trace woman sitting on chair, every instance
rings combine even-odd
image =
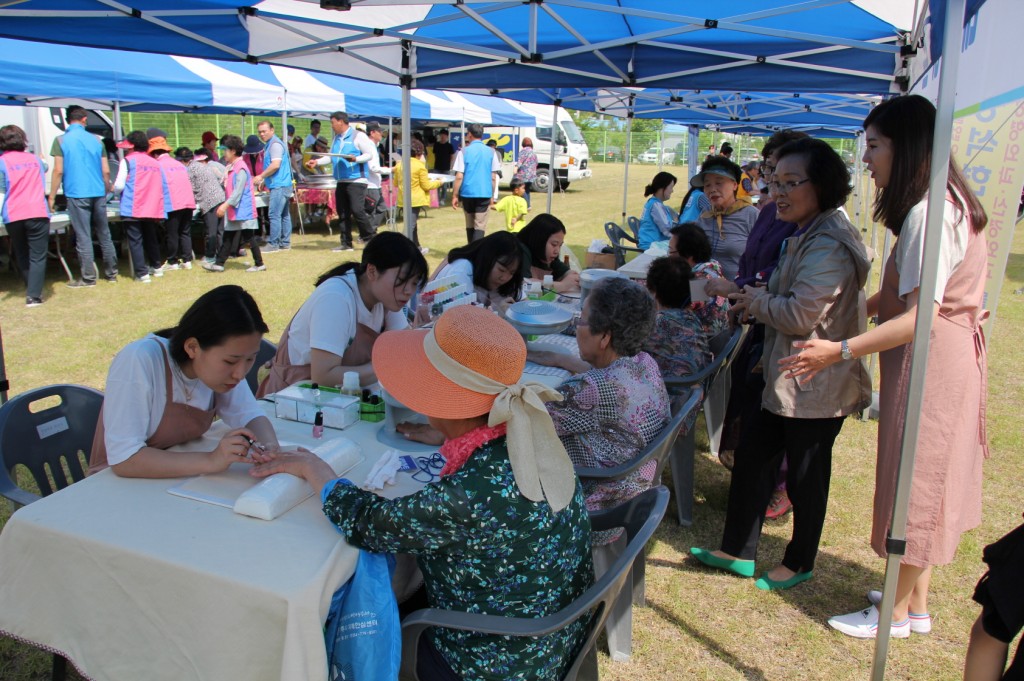
[[[709,346],[709,340],[700,319],[691,308],[689,282],[695,275],[681,258],[657,258],[650,266],[647,276],[647,286],[656,302],[657,314],[653,330],[643,344],[643,350],[654,358],[665,378],[687,376],[703,370],[713,359]]]
[[[678,217],[674,210],[665,203],[671,198],[677,181],[676,176],[663,171],[656,174],[649,185],[645,187],[644,196],[649,197],[646,202],[641,217],[638,238],[638,245],[640,249],[645,250],[654,242],[667,240],[670,236],[670,230],[677,223]]]
[[[695,279],[708,280],[723,279],[721,264],[712,259],[710,242],[701,228],[693,223],[685,223],[672,228],[669,244],[669,256],[681,259],[691,267]],[[709,340],[729,327],[728,311],[729,307],[728,299],[723,296],[711,296],[707,300],[691,301],[690,307],[702,322],[706,336]]]
[[[256,401],[245,379],[258,353],[262,336],[268,329],[253,298],[241,286],[220,286],[204,294],[187,310],[176,327],[154,333],[123,348],[112,361],[106,383],[106,391],[90,457],[90,474],[109,466],[118,476],[155,478],[187,476],[224,471],[233,462],[252,462],[251,456],[259,453],[251,447],[255,440],[267,451],[277,451],[279,444],[272,425]],[[211,425],[217,415],[233,430],[223,437],[213,451],[168,452],[170,447],[201,437]]]
[[[566,236],[566,229],[561,220],[551,214],[543,213],[533,218],[516,236],[522,242],[524,254],[523,269],[524,277],[541,281],[547,275],[553,276],[553,290],[559,293],[580,290],[579,274],[560,260],[560,252]]]
[[[323,511],[352,545],[374,552],[414,553],[421,570],[430,607],[508,617],[543,617],[559,611],[579,597],[593,583],[589,522],[580,485],[540,401],[559,397],[554,390],[520,382],[527,352],[521,336],[506,322],[482,307],[460,306],[443,313],[432,330],[406,330],[385,333],[374,347],[373,363],[380,382],[389,393],[410,408],[426,415],[445,441],[440,452],[447,458],[440,479],[412,495],[390,500],[335,479],[333,471],[312,453],[285,454],[252,470],[259,477],[284,471],[305,478],[324,500]],[[587,633],[586,616],[563,629],[541,637],[508,637],[433,627],[420,640],[417,670],[419,678],[445,681],[464,679],[514,679],[561,680]]]

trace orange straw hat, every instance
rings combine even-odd
[[[506,424],[509,461],[520,493],[529,500],[547,502],[556,513],[568,506],[576,491],[576,478],[572,464],[555,430],[544,403],[563,399],[558,391],[540,384],[521,382],[526,356],[525,342],[510,324],[482,307],[461,306],[445,311],[431,330],[407,330],[387,332],[378,338],[373,349],[373,366],[381,385],[402,404],[430,417],[449,419],[465,419],[488,414],[488,426]]]
[[[149,139],[149,145],[148,152],[151,153],[157,150],[163,150],[171,153],[172,150],[165,137],[157,136]]]
[[[424,349],[424,340],[428,330],[387,331],[374,342],[372,357],[374,370],[382,386],[402,404],[426,416],[451,419],[471,418],[490,412],[496,396],[473,391],[458,385],[431,364]],[[477,306],[460,306],[447,311],[437,320],[433,333],[438,345],[449,355],[467,368],[508,386],[520,380],[526,362],[526,347],[521,335],[507,322],[492,312]]]

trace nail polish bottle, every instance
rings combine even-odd
[[[314,424],[312,430],[312,437],[315,439],[321,439],[323,432],[323,414],[321,411],[317,411],[315,415]]]

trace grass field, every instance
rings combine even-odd
[[[672,679],[863,679],[869,674],[874,643],[850,639],[827,628],[827,617],[866,606],[864,592],[881,584],[884,565],[868,547],[874,468],[876,423],[848,420],[839,439],[834,458],[831,501],[814,580],[785,593],[756,591],[752,582],[709,571],[685,558],[690,545],[717,546],[723,524],[729,472],[706,456],[697,459],[695,523],[690,529],[675,526],[673,506],[650,547],[647,577],[648,608],[634,610],[634,652],[632,662],[618,665],[602,655],[602,678],[636,681]],[[246,274],[240,261],[231,261],[223,275],[194,270],[170,272],[146,286],[123,277],[116,285],[102,283],[93,290],[69,290],[51,262],[42,308],[25,309],[23,285],[9,272],[0,273],[0,315],[7,372],[14,394],[49,383],[79,383],[102,389],[110,359],[123,345],[151,330],[173,325],[187,306],[202,292],[222,283],[240,283],[255,295],[276,341],[291,315],[310,292],[316,276],[340,260],[330,249],[338,241],[320,229],[294,238],[292,251],[266,256],[267,272]],[[982,571],[981,548],[1019,523],[1024,504],[1020,492],[1024,450],[1017,418],[1024,395],[1024,346],[1019,342],[1024,306],[1014,291],[1024,286],[1024,237],[1018,234],[1004,284],[995,327],[990,333],[989,426],[992,456],[986,465],[984,524],[964,537],[955,563],[936,570],[932,585],[933,634],[892,642],[888,678],[943,681],[960,677],[969,628],[980,610],[969,598]],[[592,238],[603,238],[603,222],[620,219],[623,166],[598,164],[590,181],[576,183],[554,199],[553,211],[568,225],[568,242],[580,257]],[[462,217],[450,208],[432,209],[419,223],[422,242],[431,248],[430,263],[436,265],[446,250],[465,241]],[[0,640],[0,680],[24,681],[48,679],[49,655],[9,640]],[[786,518],[767,524],[758,565],[768,567],[779,562],[791,525]],[[655,171],[650,168],[630,168],[629,213],[639,215],[644,187]],[[534,195],[534,212],[543,209],[545,197]],[[491,217],[492,229],[500,224],[496,214]]]

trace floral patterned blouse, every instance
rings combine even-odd
[[[547,406],[556,430],[574,465],[578,467],[610,467],[624,463],[636,457],[659,434],[670,418],[669,400],[657,363],[644,351],[634,356],[621,357],[605,368],[591,370],[568,379],[557,389],[565,396],[562,402],[549,402]],[[608,509],[631,499],[651,486],[656,466],[653,461],[622,480],[607,482],[585,482],[584,487],[587,509],[592,510]],[[608,544],[620,535],[620,528],[594,534],[593,544]]]
[[[728,299],[722,296],[717,296],[707,302],[692,302],[690,307],[697,315],[704,327],[706,336],[709,340],[729,327],[728,314],[729,306]],[[693,266],[692,270],[696,279],[711,280],[709,279],[723,278],[723,271],[721,266],[715,259]]]
[[[589,588],[594,581],[590,545],[590,523],[579,484],[570,506],[555,514],[546,502],[533,502],[520,495],[511,467],[504,435],[480,445],[460,469],[412,495],[389,500],[351,486],[337,484],[325,494],[323,512],[355,546],[374,552],[406,552],[417,556],[431,608],[514,617],[543,617],[564,608]],[[496,636],[441,628],[430,629],[426,634],[451,667],[464,681],[560,680],[585,639],[587,621],[582,618],[563,630],[537,638]]]
[[[659,311],[651,334],[643,346],[643,350],[652,356],[658,366],[663,377],[677,377],[692,374],[700,371],[710,364],[713,358],[702,322],[693,311],[687,308],[671,308]]]
[[[525,183],[535,181],[537,176],[538,159],[532,147],[522,147],[519,154],[517,170],[514,175],[514,179],[517,179]]]

